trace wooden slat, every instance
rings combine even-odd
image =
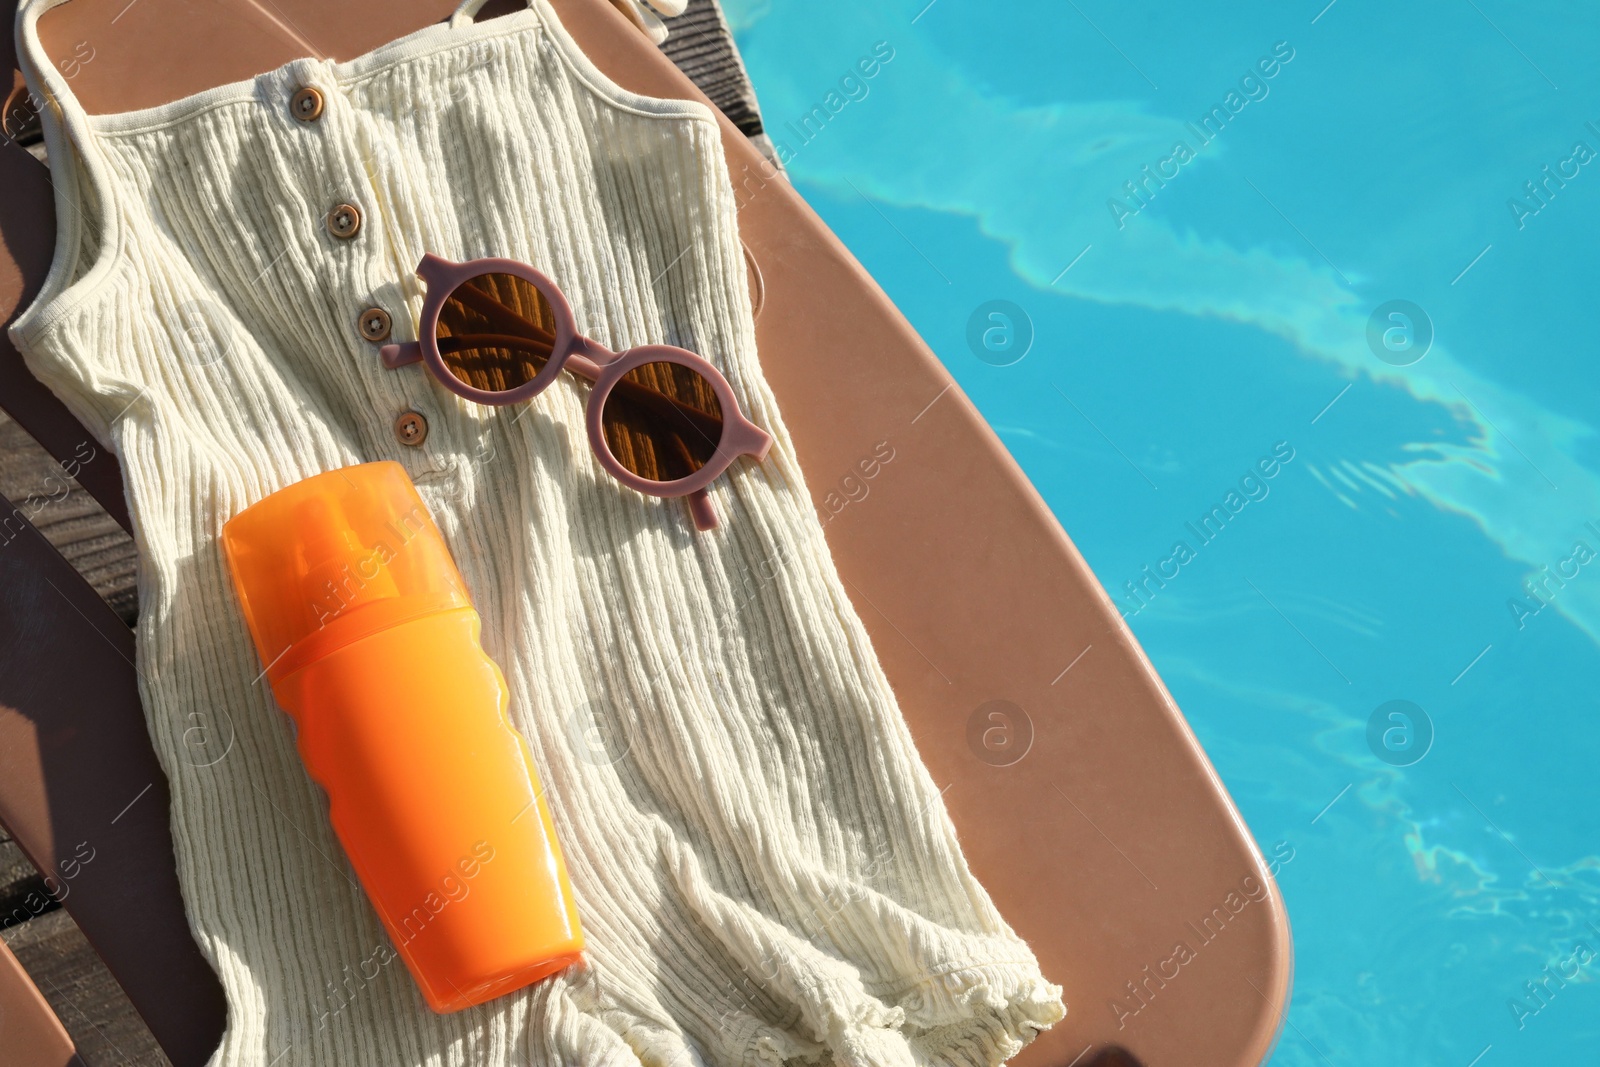
[[[0,831],[0,930],[15,926],[59,907],[58,903],[48,896],[43,878],[14,842]]]
[[[131,537],[19,424],[0,413],[0,493],[61,553],[123,620],[131,625],[137,613],[136,574],[136,551]],[[102,457],[100,444],[89,442],[80,447],[90,466]],[[0,544],[9,539],[16,528],[5,521],[14,515],[0,515]]]
[[[86,1067],[75,1050],[70,1036],[4,940],[0,938],[0,1048],[9,1067]]]
[[[66,912],[58,909],[0,933],[69,1034],[84,1063],[92,1067],[122,1065],[129,1067],[171,1067],[119,986]],[[5,1062],[3,1043],[0,1039],[0,1062]]]
[[[763,135],[763,126],[754,91],[717,0],[691,0],[682,15],[664,20],[670,35],[661,47],[665,53],[747,137],[754,139]]]

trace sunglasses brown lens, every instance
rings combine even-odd
[[[538,287],[524,279],[504,272],[478,275],[456,287],[445,300],[440,313],[437,332],[439,351],[450,373],[465,384],[487,392],[509,391],[532,381],[547,364],[554,344],[555,316],[548,300]]]
[[[608,394],[602,414],[602,427],[609,449],[625,469],[649,481],[670,482],[689,476],[704,467],[712,458],[723,435],[722,407],[710,381],[689,367],[666,360],[643,364],[623,376]]]

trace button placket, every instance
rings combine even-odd
[[[331,236],[348,241],[358,235],[362,227],[363,217],[359,207],[346,202],[334,205],[325,216],[325,225]],[[371,306],[360,312],[356,318],[358,332],[368,342],[379,343],[388,339],[393,328],[390,314],[383,307]],[[317,87],[307,85],[296,91],[291,99],[290,111],[295,118],[307,123],[319,120],[325,111],[326,97]]]
[[[321,224],[337,243],[347,245],[359,261],[374,257],[384,261],[384,226],[365,236],[365,208],[382,201],[369,166],[350,158],[351,142],[345,137],[347,122],[328,123],[343,116],[342,107],[348,107],[338,90],[304,85],[290,97],[289,112],[309,133],[314,125],[323,151],[324,181],[343,195],[327,209]],[[368,347],[362,355],[373,360],[373,371],[384,376],[381,387],[367,395],[371,413],[379,418],[386,408],[390,416],[390,436],[406,451],[419,450],[431,435],[428,397],[416,395],[418,384],[427,395],[425,376],[400,376],[377,365],[374,350]],[[367,306],[358,304],[350,322],[364,347],[389,341],[395,329],[391,310],[376,301],[388,302],[388,285],[381,285],[366,295]],[[366,243],[375,239],[380,245],[368,248]]]

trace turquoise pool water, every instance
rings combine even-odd
[[[1260,842],[1292,841],[1297,859],[1279,875],[1297,939],[1297,984],[1274,1065],[1425,1063],[1457,1067],[1592,1061],[1599,1052],[1600,920],[1600,447],[1596,243],[1600,230],[1600,8],[1484,0],[1398,6],[1351,0],[1188,6],[1155,3],[733,0],[728,14],[796,185],[896,300],[995,428],[1091,563],[1187,715]],[[1541,1001],[1527,991],[1548,967],[1569,977]]]

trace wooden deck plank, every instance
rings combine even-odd
[[[137,612],[136,577],[136,553],[132,539],[18,424],[0,412],[0,492],[73,565],[126,623],[132,624]],[[5,530],[4,522],[11,516],[0,516],[0,531]],[[85,445],[96,450],[99,445]]]
[[[66,912],[58,908],[19,925],[0,930],[0,934],[61,1021],[88,1067],[170,1067],[168,1061],[120,988]]]

